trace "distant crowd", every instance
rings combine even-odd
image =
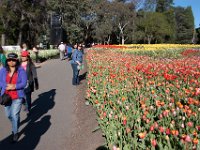
[[[84,46],[83,44],[75,44],[73,47],[69,44],[67,44],[63,42],[61,42],[58,47],[58,49],[60,53],[60,59],[61,61],[67,59],[70,63],[72,67],[73,72],[72,85],[79,85],[80,82],[79,77],[79,73],[82,68],[83,70],[84,65],[83,62]]]

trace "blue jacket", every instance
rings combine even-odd
[[[24,90],[25,86],[26,88],[27,82],[27,76],[25,70],[21,67],[19,67],[18,70],[18,76],[16,86],[16,88],[19,98],[23,98],[25,97]],[[6,84],[7,86],[6,79],[7,72],[5,67],[1,69],[0,72],[0,83],[1,95],[3,95],[6,89]]]
[[[77,62],[78,60],[81,64],[83,61],[83,53],[80,51],[76,49],[73,53],[72,55],[72,59],[71,63],[73,64],[77,64],[76,60]]]
[[[67,46],[67,53],[71,54],[73,49],[72,48],[71,46]]]

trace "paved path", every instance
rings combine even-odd
[[[72,70],[70,64],[66,61],[60,61],[59,59],[55,59],[44,63],[41,68],[38,69],[38,73],[40,88],[39,90],[33,93],[33,104],[32,113],[30,117],[26,117],[25,112],[21,111],[21,116],[20,137],[19,142],[15,144],[10,144],[11,136],[11,127],[10,123],[4,114],[4,109],[1,105],[0,107],[0,150],[34,150],[32,149],[41,150],[70,150],[68,140],[72,131],[72,124],[76,117],[73,111],[75,106],[73,105],[74,101],[75,95],[77,88],[71,85]]]

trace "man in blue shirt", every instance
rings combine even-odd
[[[73,48],[69,45],[68,44],[66,48],[67,52],[67,58],[70,59],[71,59],[72,52]]]

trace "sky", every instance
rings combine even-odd
[[[174,6],[180,6],[184,7],[191,6],[192,8],[193,13],[195,21],[195,25],[196,29],[198,27],[200,27],[200,0],[174,0]]]

